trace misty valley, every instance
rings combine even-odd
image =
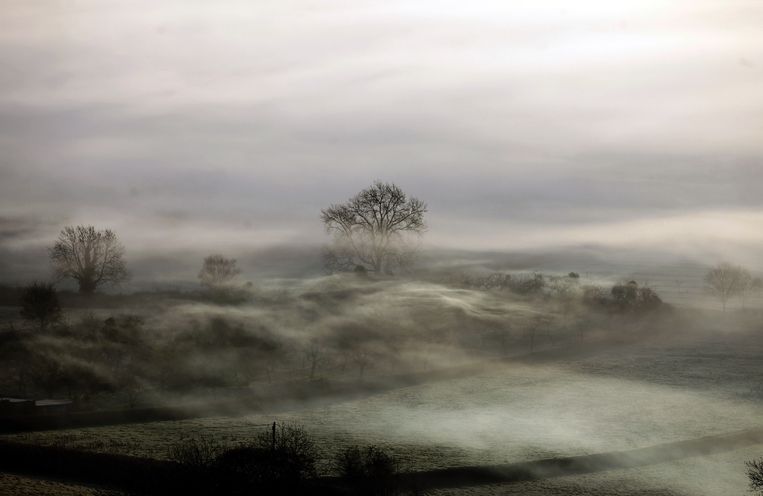
[[[763,0],[0,0],[0,496],[763,496]]]
[[[32,492],[235,494],[720,494],[746,491],[763,436],[759,422],[763,409],[761,308],[758,280],[740,266],[720,265],[692,280],[690,267],[681,276],[706,287],[700,307],[663,301],[657,290],[638,281],[575,272],[495,269],[509,259],[473,262],[442,254],[382,272],[342,251],[353,265],[337,268],[332,244],[323,250],[324,275],[243,282],[237,260],[214,254],[203,259],[196,289],[124,292],[104,291],[88,283],[77,292],[39,283],[2,289],[2,436],[0,446],[13,478],[2,478],[4,490],[28,486]],[[126,271],[124,251],[117,238],[83,226],[64,229],[58,239],[105,263],[104,253],[120,253],[118,269]],[[34,480],[53,479],[47,489]],[[734,278],[739,287],[720,284]],[[110,250],[92,249],[102,241]]]

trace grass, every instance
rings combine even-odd
[[[642,368],[629,372],[639,380],[626,379],[630,369],[627,362],[615,374],[608,365],[611,355],[601,355],[602,370],[591,371],[598,359],[590,358],[561,367],[546,365],[510,365],[498,367],[486,373],[450,381],[403,388],[367,398],[277,415],[253,415],[235,418],[222,417],[33,433],[10,436],[32,442],[162,458],[173,441],[198,431],[232,445],[253,436],[262,425],[274,420],[294,422],[304,425],[325,449],[323,458],[330,459],[340,448],[355,444],[376,444],[392,449],[407,466],[419,470],[457,465],[487,464],[642,447],[661,442],[674,441],[758,426],[763,404],[755,399],[730,399],[722,381],[738,379],[733,370],[737,364],[722,357],[703,364],[701,375],[675,361],[660,359],[660,349],[646,347],[638,351],[643,355],[651,352],[653,359],[639,361],[656,377],[676,377],[679,385],[645,381]],[[687,388],[685,384],[693,377],[696,387]],[[750,377],[750,389],[757,378]],[[708,385],[708,377],[718,379]],[[663,363],[665,370],[655,370]]]
[[[123,496],[123,493],[111,490],[61,482],[56,481],[44,480],[12,474],[0,473],[0,494],[6,495],[23,496]]]

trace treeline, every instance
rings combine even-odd
[[[566,275],[545,275],[541,273],[523,274],[495,273],[483,274],[458,273],[439,278],[440,282],[464,288],[487,291],[506,291],[518,296],[553,302],[564,301],[577,303],[591,310],[603,310],[614,313],[634,312],[639,314],[669,308],[654,290],[647,286],[641,286],[635,281],[621,282],[608,287],[599,285],[582,283],[579,273],[571,272]]]

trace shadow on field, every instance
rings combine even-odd
[[[427,471],[401,474],[402,482],[425,490],[430,489],[453,488],[502,483],[512,483],[617,469],[630,468],[673,461],[689,457],[709,455],[753,445],[763,443],[763,429],[752,429],[728,434],[704,437],[686,441],[667,443],[639,449],[561,458],[556,458],[511,464],[488,466],[457,467]]]
[[[59,447],[45,447],[0,440],[0,471],[99,485],[141,494],[205,494],[208,489],[215,489],[217,494],[239,494],[235,489],[222,485],[217,475],[225,474],[224,480],[236,480],[231,473],[239,477],[261,476],[262,469],[241,471],[227,460],[231,455],[250,455],[251,448],[235,450],[224,457],[226,472],[205,472],[185,463],[108,454],[86,452]],[[704,456],[748,446],[763,443],[763,429],[753,429],[738,432],[658,445],[639,449],[491,466],[456,467],[429,471],[400,473],[395,476],[394,488],[415,488],[415,493],[435,489],[454,488],[503,483],[503,484],[658,464],[695,456]],[[288,494],[313,494],[340,495],[357,494],[351,480],[339,477],[317,477],[311,476],[303,479],[298,487],[289,487]],[[211,481],[202,477],[204,473],[216,474]],[[260,494],[282,494],[277,492],[260,491]],[[260,467],[259,463],[245,466]]]

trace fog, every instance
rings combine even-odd
[[[763,123],[760,5],[756,1],[578,2],[573,9],[562,2],[419,2],[398,2],[227,2],[213,6],[198,2],[79,2],[66,6],[53,2],[4,1],[0,43],[0,61],[6,69],[0,83],[2,245],[19,250],[48,244],[63,224],[87,223],[111,227],[121,234],[131,254],[171,254],[190,244],[213,251],[323,242],[318,209],[349,196],[376,178],[394,181],[430,204],[428,244],[449,248],[502,250],[598,245],[620,247],[631,243],[683,252],[715,262],[728,248],[751,260],[760,246],[761,146],[757,131]]]
[[[501,1],[368,0],[78,1],[73,2],[4,0],[0,6],[0,461],[0,494],[48,494],[53,480],[77,495],[103,489],[136,494],[419,494],[717,495],[756,490],[753,464],[761,455],[763,268],[763,141],[763,4],[755,0]]]

